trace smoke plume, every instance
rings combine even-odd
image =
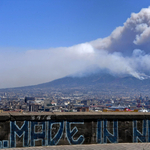
[[[130,18],[127,19],[123,26],[117,27],[111,34],[111,35],[105,38],[77,45],[70,47],[66,47],[52,48],[44,50],[29,50],[23,53],[10,54],[2,53],[0,55],[0,67],[1,71],[0,78],[0,88],[21,86],[38,84],[41,83],[51,81],[55,79],[63,77],[68,75],[81,74],[87,71],[89,72],[94,70],[98,68],[102,70],[104,69],[109,70],[110,73],[117,75],[131,75],[139,79],[149,78],[150,72],[150,11],[150,7],[142,9],[139,13],[132,13]]]

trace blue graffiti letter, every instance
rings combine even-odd
[[[29,122],[28,121],[24,121],[24,123],[21,127],[20,129],[16,123],[16,121],[10,121],[10,146],[12,147],[16,147],[16,134],[19,138],[20,137],[23,135],[23,146],[29,146],[28,141],[29,140],[28,136],[28,132]]]
[[[48,134],[48,145],[57,145],[63,134],[64,127],[64,123],[62,120],[61,122],[49,121]],[[58,131],[52,139],[52,126],[55,124],[59,124],[59,126],[60,126]]]
[[[45,146],[45,141],[46,137],[45,130],[45,124],[46,126],[45,121],[41,122],[36,122],[32,121],[31,124],[31,146],[35,146],[35,141],[42,140],[42,146]],[[41,126],[42,127],[42,131],[41,132],[37,132],[35,131],[36,127],[38,127]]]
[[[135,120],[133,120],[133,142],[138,142],[138,138],[141,142],[146,142],[146,120],[143,120],[143,125],[142,130],[143,128],[143,134],[138,131],[137,128],[137,121]]]
[[[107,120],[104,120],[103,122],[104,130],[103,128],[104,132],[104,143],[107,143],[107,138],[110,142],[115,143],[119,142],[117,141],[118,137],[118,121],[117,120],[113,121],[113,134],[110,133],[107,129]]]
[[[84,124],[84,122],[74,122],[66,121],[66,129],[67,137],[69,144],[82,144],[84,141],[84,136],[82,135],[81,134],[77,140],[72,139],[74,138],[73,137],[78,131],[77,127],[74,127],[71,131],[71,124]]]
[[[99,120],[97,122],[97,143],[101,143],[102,141],[101,142],[102,137],[102,133],[101,130],[102,132],[101,126],[102,128],[102,122],[103,121]]]
[[[148,142],[150,142],[150,120],[146,120],[148,121]]]

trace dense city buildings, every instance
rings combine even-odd
[[[145,95],[137,94],[134,96],[125,96],[117,94],[114,96],[108,93],[106,94],[102,93],[102,91],[89,91],[82,89],[73,89],[67,90],[63,89],[46,89],[45,91],[42,89],[32,89],[27,90],[27,89],[23,90],[15,89],[7,89],[0,92],[0,112],[8,111],[15,112],[45,112],[43,111],[50,112],[63,112],[94,111],[102,111],[107,109],[108,110],[125,110],[123,109],[127,108],[130,110],[149,109],[150,107],[150,100],[149,96]]]

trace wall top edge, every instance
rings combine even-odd
[[[29,120],[34,121],[34,120],[38,121],[55,120],[77,120],[81,119],[90,120],[102,119],[117,120],[127,120],[140,119],[138,120],[149,119],[150,121],[150,113],[134,112],[130,113],[132,112],[60,112],[53,112],[55,113],[49,112],[30,112],[16,113],[12,112],[14,113],[0,113],[0,121],[22,121]]]

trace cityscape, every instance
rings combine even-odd
[[[39,2],[34,8],[34,1],[28,2],[23,6],[24,2],[20,3],[16,1],[7,3],[3,2],[2,10],[5,12],[5,17],[2,16],[2,30],[8,32],[1,37],[0,60],[1,64],[0,69],[0,107],[1,113],[10,112],[89,112],[93,111],[97,112],[110,111],[143,111],[148,112],[150,108],[150,67],[149,40],[150,34],[149,30],[150,26],[149,22],[150,18],[150,8],[146,2],[141,6],[141,2],[137,2],[139,6],[132,9],[128,10],[124,4],[131,5],[131,2],[121,2],[117,1],[124,9],[124,11],[113,2],[108,2],[118,9],[114,11],[107,2],[102,2],[95,0],[94,2],[90,1],[86,2],[65,2],[61,4],[56,2]],[[15,27],[12,23],[7,30],[7,25],[13,22],[5,18],[12,18],[12,20],[18,20]],[[11,4],[16,7],[15,11],[11,11]],[[41,12],[41,17],[37,18],[36,12]],[[28,6],[32,6],[27,13],[23,10],[28,10]],[[109,18],[104,21],[104,14]],[[116,12],[118,19],[116,19],[116,15],[111,15]],[[22,8],[21,14],[18,8]],[[103,3],[107,9],[102,7]],[[56,12],[58,6],[60,10]],[[44,6],[39,9],[40,5]],[[89,12],[92,17],[88,16]],[[79,6],[83,6],[84,10]],[[77,11],[79,7],[81,11]],[[53,18],[50,14],[54,14]],[[111,13],[107,11],[109,9]],[[46,17],[47,15],[52,17]],[[118,20],[118,22],[112,20]],[[32,39],[30,35],[33,35]],[[31,19],[29,19],[31,14]]]
[[[0,107],[1,113],[10,112],[92,112],[90,111],[100,112],[108,110],[115,111],[124,111],[127,109],[131,111],[139,111],[143,109],[149,111],[150,107],[150,97],[147,95],[143,95],[140,93],[136,93],[136,95],[123,96],[125,95],[120,93],[119,94],[116,90],[116,95],[109,94],[112,92],[103,92],[89,89],[83,88],[81,89],[76,87],[72,88],[67,88],[62,90],[62,88],[29,88],[25,87],[27,88],[20,88],[16,89],[16,88],[0,90]]]
[[[9,148],[15,150],[35,149],[78,150],[106,150],[127,149],[150,150],[150,0],[53,0],[0,0],[0,149],[5,149]]]

